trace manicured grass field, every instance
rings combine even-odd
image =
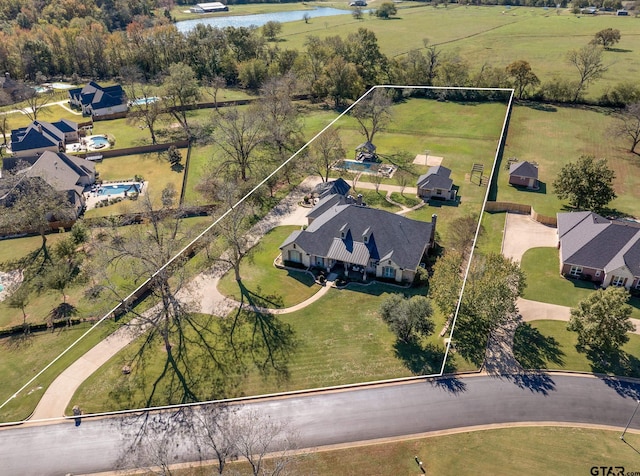
[[[71,328],[63,328],[54,332],[44,332],[34,333],[27,336],[21,335],[11,338],[0,339],[0,350],[2,354],[0,361],[0,381],[4,383],[0,388],[0,403],[4,403],[15,392],[79,337],[89,328],[89,324],[82,324]],[[105,322],[101,328],[95,330],[72,350],[57,362],[32,384],[31,388],[27,389],[0,410],[0,421],[5,422],[22,420],[27,418],[35,408],[44,391],[57,375],[88,350],[106,337],[113,328],[111,322]]]
[[[522,256],[521,267],[526,275],[527,286],[523,294],[524,298],[532,300],[572,307],[595,291],[594,284],[586,281],[567,279],[559,274],[559,255],[556,248],[531,248]],[[633,309],[632,318],[640,319],[640,300],[632,297],[629,302]]]
[[[597,158],[606,158],[609,165],[616,173],[614,184],[618,197],[608,205],[630,215],[638,214],[637,202],[640,197],[640,162],[636,156],[627,152],[628,144],[612,136],[610,130],[614,120],[606,111],[595,108],[583,108],[552,106],[521,105],[514,108],[509,127],[507,142],[498,174],[498,187],[497,200],[502,201],[531,204],[536,211],[545,215],[552,216],[561,211],[567,202],[561,202],[555,195],[552,184],[565,163],[574,162],[582,155],[591,155]],[[539,163],[540,191],[534,192],[518,189],[508,184],[507,160],[511,157]]]
[[[479,251],[486,254],[491,253],[501,253],[502,237],[503,237],[506,213],[492,213],[484,212],[482,219],[482,226],[484,231],[481,234],[478,239],[477,247]]]
[[[585,353],[581,353],[576,350],[577,334],[566,329],[567,323],[562,321],[540,320],[522,324],[517,330],[514,340],[514,354],[524,368],[534,369],[569,370],[588,372],[602,372],[597,363],[591,362]],[[624,369],[619,369],[615,374],[635,377],[640,377],[640,366],[636,357],[640,355],[640,335],[628,333],[630,340],[621,348],[630,358]]]
[[[451,6],[440,8],[403,1],[396,18],[386,21],[365,15],[362,21],[355,20],[348,15],[313,19],[307,25],[302,21],[283,24],[280,47],[301,49],[309,35],[323,37],[353,33],[362,27],[375,32],[381,52],[391,57],[399,56],[415,49],[424,51],[423,38],[429,38],[429,44],[435,44],[447,54],[456,54],[469,63],[476,73],[485,64],[503,68],[517,60],[526,60],[543,83],[550,80],[555,76],[578,79],[578,72],[564,60],[568,52],[588,44],[597,31],[608,28],[621,30],[621,41],[612,50],[604,52],[604,63],[610,68],[604,77],[589,88],[587,98],[596,99],[607,89],[624,80],[633,81],[640,66],[640,51],[635,45],[640,28],[634,18],[609,15],[574,15],[563,9],[558,16],[553,9],[518,7],[507,10],[502,6]]]
[[[266,234],[254,250],[252,257],[248,260],[244,260],[241,264],[241,270],[242,284],[248,292],[261,297],[276,296],[282,300],[279,307],[289,307],[305,300],[320,290],[320,286],[316,284],[311,276],[306,272],[280,269],[276,268],[273,263],[279,252],[278,248],[291,232],[301,228],[297,226],[283,226],[275,229]],[[236,281],[234,271],[229,271],[221,280],[218,287],[221,292],[237,301],[241,301],[242,293]],[[267,304],[267,307],[277,307],[272,304]]]
[[[376,284],[368,286],[355,286],[351,289],[332,289],[320,300],[297,312],[278,316],[281,322],[293,326],[297,346],[288,364],[289,378],[284,380],[264,377],[254,368],[243,378],[241,387],[234,389],[234,395],[255,395],[283,391],[336,385],[439,372],[445,346],[438,334],[444,323],[444,318],[437,313],[434,317],[436,324],[436,332],[422,343],[422,350],[415,346],[396,344],[395,338],[378,316],[377,309],[384,298],[393,292],[424,293],[424,289],[399,289],[393,286]],[[122,365],[135,349],[131,348],[118,354],[88,379],[81,387],[72,400],[90,412],[113,410],[117,404],[111,399],[109,392],[123,379],[121,371]],[[150,356],[151,365],[146,374],[150,383],[161,373],[164,359],[159,345],[157,358]],[[462,371],[475,368],[455,355],[452,362],[452,368]],[[140,403],[141,394],[135,393],[136,403]]]
[[[118,157],[105,159],[95,165],[101,180],[108,181],[133,179],[135,175],[141,175],[148,184],[145,194],[149,193],[153,201],[159,201],[162,190],[172,183],[179,197],[182,186],[183,170],[175,171],[161,153],[152,153]],[[125,200],[117,204],[87,211],[86,216],[89,217],[123,213],[136,210],[139,206],[135,201]],[[187,149],[181,149],[182,154],[185,159]]]
[[[625,439],[628,445],[619,440],[620,431],[561,427],[523,427],[486,430],[380,443],[341,449],[325,450],[305,455],[286,468],[293,474],[345,476],[368,475],[422,475],[414,459],[416,455],[423,463],[427,475],[458,475],[465,476],[488,475],[541,475],[546,474],[589,475],[593,466],[620,466],[630,473],[639,467],[636,450],[640,447],[640,434],[626,432]],[[213,472],[209,469],[192,469],[175,471],[177,476],[202,476]],[[245,463],[232,463],[228,466],[245,474],[251,468]]]

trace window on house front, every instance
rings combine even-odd
[[[302,261],[301,254],[299,251],[293,250],[289,250],[289,260],[296,263],[301,263]]]
[[[395,270],[394,268],[389,266],[385,266],[384,268],[383,266],[383,277],[388,278],[395,278]]]
[[[622,286],[625,284],[626,278],[625,278],[621,276],[616,276],[614,275],[611,280],[611,285],[618,286]]]
[[[583,269],[581,266],[572,266],[570,271],[570,275],[574,276],[578,276],[582,273]]]
[[[437,189],[436,192],[437,195],[442,195],[442,191],[441,189]]]
[[[640,279],[638,279],[636,284],[635,287],[636,289],[640,289]]]
[[[322,257],[317,256],[316,259],[316,266],[320,267],[324,266],[324,258]]]

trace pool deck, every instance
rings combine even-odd
[[[99,195],[98,192],[99,188],[96,190],[88,190],[83,193],[85,199],[86,209],[89,210],[95,208],[97,203],[102,201],[106,201],[112,198],[122,197],[126,196],[124,192],[115,194],[107,195]],[[111,183],[103,184],[104,186],[124,184],[130,184],[132,185],[139,182],[128,182],[123,181],[119,182],[115,182]],[[144,195],[145,194],[148,184],[146,181],[142,183],[142,189],[138,195]]]

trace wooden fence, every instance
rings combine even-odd
[[[179,148],[186,148],[189,144],[189,140],[181,140],[168,143],[148,145],[125,148],[117,149],[109,149],[101,151],[92,151],[83,153],[77,155],[83,158],[99,155],[105,158],[109,158],[130,155],[149,153],[164,151],[168,150],[172,146]]]
[[[531,205],[520,204],[509,202],[502,202],[488,201],[485,206],[485,211],[490,212],[509,212],[530,215],[533,220],[542,224],[553,227],[557,227],[557,218],[543,215],[536,212]]]

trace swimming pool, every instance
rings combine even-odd
[[[133,183],[127,183],[111,184],[103,185],[97,192],[99,196],[108,196],[124,194],[125,192],[130,193],[139,193],[142,189],[142,184],[138,182]]]
[[[337,163],[335,167],[340,169],[358,172],[372,173],[373,174],[377,173],[380,166],[380,164],[371,162],[364,162],[349,160],[342,160]]]
[[[90,138],[92,146],[93,149],[103,148],[109,146],[110,144],[107,138],[103,136],[94,136]]]
[[[155,102],[159,100],[161,98],[157,97],[149,97],[147,98],[139,98],[129,102],[130,106],[137,106],[145,104],[150,104]]]

